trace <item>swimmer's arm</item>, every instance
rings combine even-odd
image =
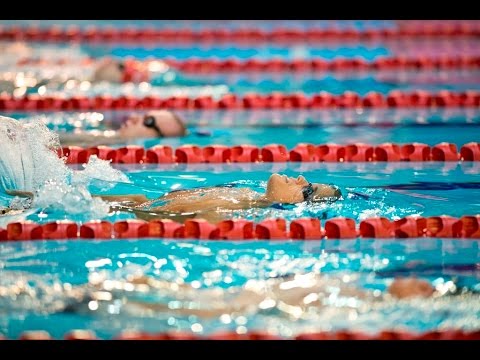
[[[6,190],[6,192],[8,195],[15,196],[31,198],[35,197],[33,196],[35,195],[31,192],[18,190]]]
[[[199,217],[195,213],[191,212],[187,213],[180,213],[169,211],[162,210],[158,209],[151,209],[147,210],[145,209],[141,209],[129,206],[118,206],[111,209],[120,211],[129,212],[135,214],[139,219],[147,221],[154,220],[160,220],[167,219],[178,222],[183,223],[188,219]]]
[[[104,200],[110,202],[127,202],[132,203],[135,205],[139,205],[148,202],[149,200],[145,195],[141,194],[128,194],[124,195],[95,195],[95,197],[99,197]]]
[[[79,146],[86,147],[90,146],[111,145],[117,144],[123,142],[118,136],[114,136],[94,135],[95,134],[84,132],[86,133],[59,133],[59,138],[61,146]]]

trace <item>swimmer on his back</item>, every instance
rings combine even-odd
[[[237,210],[243,210],[255,208],[265,208],[275,204],[294,204],[304,202],[335,201],[341,197],[341,192],[337,187],[329,185],[309,182],[301,175],[295,178],[275,173],[269,177],[265,193],[261,193],[245,187],[219,186],[198,188],[171,192],[155,200],[149,200],[143,195],[107,195],[101,196],[102,199],[116,203],[117,209],[134,212],[138,218],[147,220],[165,217],[180,221],[190,218],[202,218],[214,222],[222,221],[228,213]],[[158,202],[165,203],[151,208],[151,205]]]
[[[331,306],[346,306],[342,299],[355,298],[363,302],[386,302],[392,299],[405,299],[437,297],[446,294],[450,289],[435,289],[428,281],[414,277],[395,278],[384,293],[361,289],[354,285],[352,280],[346,281],[341,277],[333,275],[312,272],[303,274],[291,274],[284,276],[268,278],[264,280],[249,280],[244,286],[233,286],[226,289],[217,287],[207,289],[197,288],[188,283],[169,281],[145,275],[129,275],[121,279],[108,279],[100,273],[90,277],[90,281],[86,284],[74,286],[57,286],[53,289],[44,289],[38,293],[49,294],[59,300],[56,305],[50,304],[53,308],[48,312],[91,312],[104,308],[122,298],[120,311],[152,311],[184,316],[197,316],[203,318],[219,317],[225,314],[251,314],[261,311],[275,308],[281,313],[298,318],[308,311],[317,310]],[[0,292],[7,298],[12,294],[23,299],[34,294],[28,281],[17,275],[15,283],[10,286],[0,286]],[[343,305],[328,305],[333,301]],[[144,300],[142,294],[147,295],[148,301]],[[96,303],[95,308],[91,307],[92,302]]]
[[[118,130],[109,130],[108,132],[96,133],[88,132],[72,133],[60,132],[59,135],[60,142],[62,146],[81,146],[86,147],[90,146],[107,145],[122,143],[137,139],[181,137],[188,135],[184,120],[177,114],[171,111],[165,110],[157,110],[155,111],[150,111],[145,114],[133,114],[128,117]]]

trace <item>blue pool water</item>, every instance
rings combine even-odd
[[[324,275],[356,279],[352,282],[359,289],[383,291],[395,276],[412,275],[427,279],[439,286],[454,282],[458,288],[467,288],[478,291],[480,243],[475,241],[424,239],[401,242],[394,240],[362,240],[296,242],[243,242],[153,241],[147,240],[125,241],[79,241],[5,243],[0,245],[0,261],[2,265],[0,286],[25,281],[38,289],[63,283],[79,286],[86,283],[89,275],[104,273],[110,279],[123,279],[138,272],[173,283],[186,281],[203,289],[239,287],[249,280],[264,280],[270,277],[294,273],[320,272]],[[254,330],[266,330],[288,338],[302,332],[317,330],[358,330],[371,333],[389,329],[417,332],[454,327],[469,330],[478,328],[480,316],[478,295],[468,296],[464,295],[419,301],[388,302],[381,305],[369,304],[339,303],[303,318],[293,318],[284,310],[259,310],[250,315],[230,314],[216,318],[203,318],[195,316],[181,316],[166,312],[128,312],[124,304],[131,299],[168,304],[168,300],[156,292],[122,294],[121,300],[106,301],[97,308],[82,308],[77,312],[52,310],[55,293],[39,291],[35,302],[27,303],[21,296],[14,302],[2,299],[4,312],[0,318],[0,332],[15,339],[25,330],[47,330],[54,338],[60,338],[71,329],[86,328],[95,331],[100,338],[112,338],[127,328],[153,332],[184,331],[205,335],[222,329],[242,332]],[[59,306],[63,302],[60,296],[55,304]]]
[[[309,46],[297,46],[291,48],[285,47],[268,46],[251,48],[234,46],[230,47],[210,47],[206,48],[196,47],[166,47],[157,48],[153,47],[149,48],[137,47],[113,47],[110,53],[114,56],[122,57],[133,56],[136,58],[143,59],[149,57],[163,58],[168,57],[174,57],[179,60],[185,60],[189,58],[234,58],[243,60],[252,58],[261,59],[277,58],[289,60],[297,58],[307,59],[319,57],[326,59],[332,59],[336,57],[343,57],[347,58],[360,57],[370,61],[378,57],[390,55],[390,52],[385,47],[360,46],[342,47],[331,47],[313,48]],[[95,53],[95,49],[91,52]]]
[[[287,93],[302,92],[308,95],[316,94],[323,91],[334,94],[341,94],[347,91],[354,91],[363,96],[369,92],[378,92],[386,95],[393,90],[410,91],[416,91],[421,90],[435,92],[442,90],[458,91],[475,90],[479,89],[480,72],[474,70],[468,71],[421,72],[385,73],[364,73],[348,76],[331,73],[315,74],[315,73],[283,75],[272,73],[256,73],[249,75],[221,74],[187,74],[175,81],[180,85],[192,83],[197,84],[227,85],[234,92],[240,94],[252,92],[267,94],[273,92],[282,92]],[[163,84],[160,80],[157,85]]]

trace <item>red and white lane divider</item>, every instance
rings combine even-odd
[[[66,27],[55,26],[47,27],[38,27],[4,26],[0,28],[0,39],[5,40],[57,41],[120,42],[159,41],[209,42],[218,41],[245,41],[254,42],[277,41],[303,41],[352,40],[371,40],[379,39],[383,40],[419,37],[455,37],[480,36],[480,26],[479,22],[435,23],[424,22],[419,24],[394,28],[372,29],[361,30],[354,28],[342,28],[333,26],[326,28],[296,29],[288,28],[278,28],[271,30],[264,30],[256,28],[230,29],[209,29],[195,30],[183,28],[159,29],[152,27],[145,28],[125,27],[121,28],[111,27],[102,27],[90,26],[83,29],[74,25]]]
[[[402,331],[386,330],[373,334],[357,331],[350,331],[346,330],[331,332],[321,332],[303,333],[289,338],[263,331],[251,331],[244,334],[239,334],[235,332],[218,332],[208,335],[201,335],[190,332],[183,332],[177,331],[158,333],[153,333],[131,330],[127,330],[122,332],[112,339],[117,340],[480,340],[480,331],[471,331],[453,330],[431,331],[421,333]],[[65,340],[102,340],[91,330],[82,330],[72,330],[66,333],[63,338]],[[25,331],[20,334],[18,340],[55,340],[47,331],[37,330]],[[0,340],[9,340],[6,338],[2,338],[0,335]]]
[[[217,100],[209,96],[202,96],[193,98],[182,96],[176,96],[165,98],[154,96],[148,96],[140,98],[125,95],[114,98],[107,95],[91,97],[83,96],[74,96],[69,98],[52,96],[42,96],[35,94],[18,97],[6,94],[0,95],[0,110],[13,111],[106,110],[131,110],[159,108],[174,109],[201,109],[205,110],[226,109],[318,109],[351,108],[425,108],[480,107],[480,91],[473,91],[455,92],[444,90],[437,92],[432,92],[420,90],[409,92],[395,90],[386,95],[375,92],[370,92],[363,96],[351,91],[338,95],[323,92],[310,96],[300,93],[289,94],[273,93],[268,95],[254,94],[248,94],[241,96],[233,94],[227,94]]]
[[[440,162],[451,161],[455,162],[462,161],[480,161],[480,143],[473,142],[463,145],[458,153],[456,144],[444,142],[431,146],[421,143],[401,144],[387,143],[376,145],[357,143],[344,145],[334,144],[325,144],[317,145],[306,143],[297,144],[293,149],[289,150],[282,144],[270,144],[263,147],[259,147],[252,145],[239,145],[230,147],[225,145],[211,145],[204,147],[193,145],[184,145],[174,149],[170,146],[160,145],[149,148],[133,145],[115,149],[107,146],[98,146],[87,148],[72,146],[62,148],[58,150],[58,155],[64,157],[67,164],[80,164],[87,163],[92,155],[96,155],[100,159],[110,161],[117,164],[138,164],[157,163],[162,164],[185,163],[248,163],[271,162],[382,162],[435,161]]]
[[[112,223],[107,221],[97,220],[79,224],[69,221],[59,221],[43,224],[27,221],[9,223],[6,229],[0,228],[0,241],[56,240],[67,239],[73,240],[90,239],[139,239],[143,238],[172,239],[227,240],[251,241],[256,240],[297,240],[301,241],[367,238],[417,238],[421,237],[436,238],[449,238],[480,239],[480,215],[466,215],[459,218],[443,215],[429,217],[409,216],[393,221],[383,217],[368,218],[357,223],[354,219],[342,217],[321,221],[316,218],[301,218],[291,221],[288,226],[285,219],[277,218],[267,219],[257,223],[245,219],[227,220],[214,224],[202,219],[188,219],[183,224],[167,219],[162,219],[147,221],[136,219],[130,219]]]

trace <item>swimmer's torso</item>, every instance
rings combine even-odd
[[[158,210],[174,212],[194,212],[204,210],[236,210],[254,207],[268,206],[268,202],[264,200],[263,195],[247,188],[221,187],[210,187],[197,189],[176,191],[168,194],[157,200],[166,201],[163,205],[149,208],[152,210]],[[145,208],[150,206],[155,202],[146,202],[138,207]]]

